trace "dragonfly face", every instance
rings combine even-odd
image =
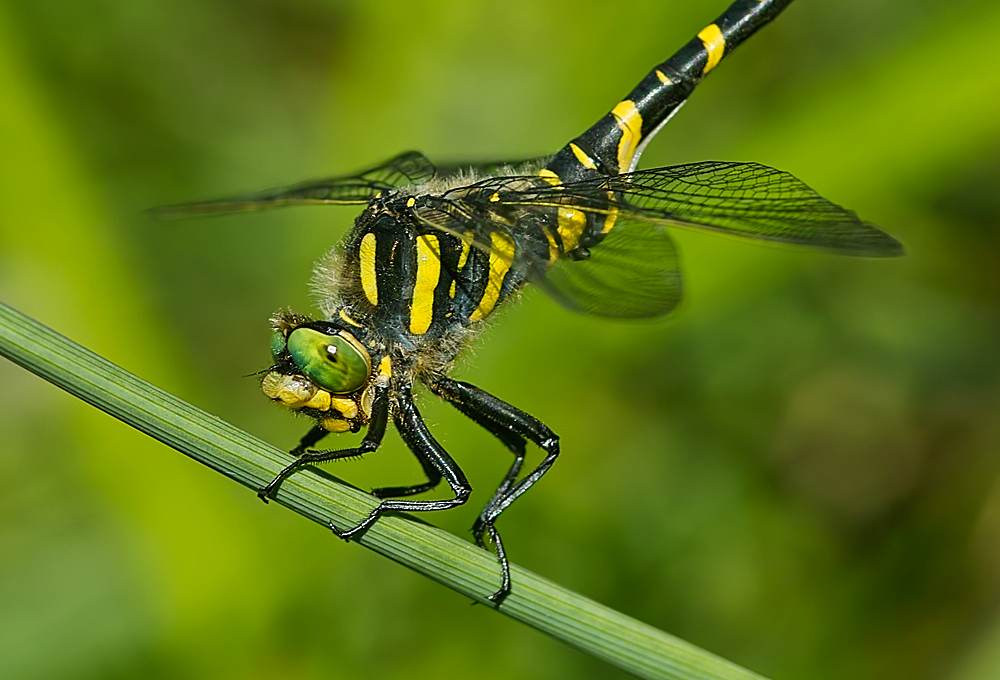
[[[357,175],[322,179],[242,197],[160,209],[160,215],[172,216],[252,210],[299,204],[350,204],[367,206],[342,243],[317,269],[316,286],[321,298],[322,319],[314,320],[287,312],[273,316],[272,365],[260,385],[268,397],[314,419],[315,424],[292,452],[297,458],[258,494],[265,501],[279,490],[282,481],[306,465],[371,453],[379,447],[390,418],[428,477],[419,484],[374,489],[373,494],[383,500],[356,527],[333,531],[346,540],[366,530],[385,512],[447,509],[465,503],[472,490],[461,469],[428,430],[410,394],[418,381],[492,434],[514,455],[509,470],[472,528],[478,546],[491,541],[501,566],[501,586],[489,599],[499,605],[511,590],[509,564],[495,522],[499,514],[546,473],[559,454],[558,437],[538,419],[472,385],[447,377],[454,359],[487,318],[526,284],[532,283],[572,310],[609,317],[646,318],[669,314],[681,298],[681,272],[668,226],[704,229],[761,240],[820,248],[848,255],[895,256],[903,250],[894,238],[820,195],[790,174],[754,163],[704,162],[634,171],[643,148],[701,81],[732,49],[780,13],[792,0],[738,0],[671,58],[659,65],[599,121],[552,156],[525,161],[435,167],[423,154],[410,151]],[[355,432],[368,427],[360,446],[337,450],[310,450],[330,432]],[[399,500],[431,489],[445,481],[454,496],[445,500]],[[521,477],[528,441],[543,450],[543,462]]]
[[[370,351],[349,330],[334,323],[313,321],[292,314],[278,314],[272,320],[273,328],[271,350],[274,364],[261,381],[261,390],[271,399],[315,419],[320,427],[329,432],[357,432],[370,421],[375,388],[387,385],[387,364],[373,366]]]

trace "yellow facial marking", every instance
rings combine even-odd
[[[542,169],[537,174],[550,184],[554,186],[558,186],[562,183],[561,180],[556,173],[548,169]]]
[[[562,240],[564,252],[568,252],[576,248],[582,235],[587,223],[586,215],[581,211],[570,208],[560,208],[557,210],[558,220],[558,232]]]
[[[406,205],[408,207],[413,207],[415,204],[415,198],[412,197],[407,200]]]
[[[339,312],[339,316],[347,323],[356,327],[360,327],[360,324],[347,314],[347,313],[343,308]]]
[[[619,172],[627,172],[641,138],[642,117],[631,100],[624,100],[613,108],[612,113],[622,134],[618,148],[618,158]]]
[[[594,170],[598,169],[593,160],[578,146],[573,143],[568,144],[575,156],[582,166],[588,169]]]
[[[664,84],[670,84],[671,80],[661,71],[657,69],[655,73],[660,82]]]
[[[310,408],[324,411],[329,409],[331,402],[331,394],[323,390],[318,390],[314,396],[308,401],[302,404],[302,408]]]
[[[261,384],[262,391],[273,400],[279,401],[290,408],[297,409],[302,408],[318,397],[316,393],[324,391],[318,389],[313,383],[303,376],[282,374],[275,372],[269,372]]]
[[[500,197],[498,193],[499,192],[495,192],[489,198],[490,202],[496,202],[500,201]]]
[[[410,311],[410,332],[416,335],[424,334],[429,328],[433,319],[434,297],[434,292],[440,277],[441,264],[440,259],[440,249],[438,237],[434,235],[417,236],[416,245],[417,255],[416,259],[417,269]]]
[[[347,419],[352,419],[356,417],[358,411],[356,402],[352,399],[341,397],[332,397],[329,405]]]
[[[350,423],[344,420],[334,417],[329,417],[321,420],[319,423],[322,427],[330,432],[337,433],[348,432],[351,428]]]
[[[715,24],[711,24],[698,33],[698,37],[703,43],[708,53],[708,57],[707,62],[703,70],[703,74],[706,74],[718,65],[723,56],[725,48],[725,39],[719,27]]]
[[[504,279],[511,266],[515,251],[515,244],[511,237],[499,231],[495,231],[490,234],[492,247],[489,259],[489,277],[487,285],[480,303],[468,319],[473,322],[481,320],[492,311],[498,300]]]
[[[374,233],[367,233],[362,239],[359,250],[361,285],[367,299],[373,306],[378,304],[378,287],[375,270],[376,242],[376,238]]]

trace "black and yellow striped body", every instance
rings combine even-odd
[[[521,248],[544,252],[550,263],[562,258],[585,259],[614,227],[618,218],[616,209],[587,212],[570,206],[550,208],[554,219],[533,224],[530,215],[506,214],[491,210],[490,217],[518,224],[517,241],[505,232],[451,234],[421,223],[416,214],[425,207],[429,197],[399,192],[376,198],[358,219],[346,243],[346,259],[339,282],[345,307],[337,314],[373,334],[387,347],[397,346],[407,351],[439,345],[444,338],[453,340],[486,318],[527,280],[524,271],[513,265]],[[537,173],[539,186],[553,186],[598,177],[616,175],[633,170],[645,144],[680,107],[703,78],[742,41],[780,13],[792,0],[738,0],[672,57],[654,68],[630,93],[592,127],[558,151]],[[480,198],[482,204],[503,203],[499,194]],[[460,350],[460,343],[447,342],[447,355]],[[441,357],[442,364],[454,357]]]
[[[612,175],[632,171],[644,145],[686,100],[701,80],[719,64],[721,60],[752,34],[774,18],[790,4],[793,0],[738,0],[674,55],[653,69],[631,92],[597,123],[558,152],[547,165],[546,172],[564,183],[599,175]]]
[[[519,248],[531,247],[522,233],[517,244],[510,235],[497,230],[455,235],[424,225],[415,217],[421,199],[398,194],[374,201],[356,222],[344,245],[343,270],[338,278],[343,307],[336,313],[345,321],[376,335],[381,345],[407,352],[427,347],[444,353],[436,363],[446,363],[459,348],[456,342],[464,332],[484,320],[507,298],[525,283],[525,273],[512,266]],[[540,229],[535,232],[535,240],[545,243],[545,238]],[[473,242],[489,247],[475,247]]]
[[[552,185],[630,172],[634,169],[645,146],[687,99],[700,81],[743,41],[783,11],[793,0],[738,0],[674,55],[653,69],[632,91],[595,124],[556,153],[539,174]],[[564,251],[577,258],[586,257],[589,249],[601,241],[613,227],[617,215],[614,211],[607,216],[567,209],[559,213],[559,231]]]
[[[850,211],[827,200],[788,173],[754,163],[709,161],[635,171],[642,149],[729,52],[780,13],[793,0],[737,0],[675,55],[659,65],[594,125],[551,157],[516,163],[436,166],[420,152],[405,152],[379,166],[348,176],[325,178],[245,196],[166,208],[166,215],[205,214],[315,203],[367,205],[342,243],[315,271],[325,317],[315,320],[285,311],[272,317],[271,366],[261,383],[265,395],[317,421],[292,452],[298,457],[258,493],[265,500],[275,494],[284,479],[306,465],[364,455],[378,449],[390,418],[422,465],[427,482],[374,489],[381,502],[359,524],[336,533],[345,540],[362,534],[385,512],[439,510],[464,504],[472,491],[466,477],[422,421],[410,392],[418,381],[498,438],[514,455],[514,462],[474,525],[473,534],[480,547],[492,540],[502,571],[500,588],[487,599],[500,604],[511,590],[506,552],[494,525],[499,514],[545,474],[559,454],[559,437],[539,420],[476,387],[448,378],[449,367],[472,333],[529,280],[571,310],[618,318],[649,318],[668,314],[681,300],[682,283],[677,254],[666,227],[686,226],[764,240],[823,248],[853,255],[892,256],[902,254],[902,244]],[[347,449],[311,450],[329,432],[357,431],[369,429],[359,446]],[[443,500],[396,500],[434,489],[443,479],[455,497]],[[542,462],[521,477],[526,444],[532,442],[546,454]]]

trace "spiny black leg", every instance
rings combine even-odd
[[[329,432],[317,425],[303,437],[298,447],[291,452],[297,459],[288,465],[266,486],[258,491],[258,497],[266,503],[286,478],[301,468],[310,464],[326,462],[346,458],[358,457],[376,450],[380,444],[385,432],[388,418],[388,391],[384,388],[379,388],[375,395],[372,406],[372,413],[367,434],[358,447],[338,450],[314,451],[305,451],[305,449],[322,439]]]
[[[455,494],[454,498],[445,500],[421,501],[383,500],[363,521],[353,528],[342,531],[331,525],[331,529],[340,537],[348,540],[365,531],[385,512],[396,511],[425,511],[449,509],[465,503],[472,490],[463,472],[455,462],[432,436],[413,402],[409,386],[399,390],[396,396],[397,404],[395,423],[404,441],[421,463],[425,470],[434,469],[434,475],[445,480]],[[400,487],[408,490],[414,487]]]
[[[496,519],[508,506],[542,477],[553,464],[559,453],[558,436],[537,419],[473,385],[444,378],[431,387],[438,394],[476,422],[499,438],[510,447],[515,437],[520,439],[522,455],[518,458],[494,495],[484,508],[473,527],[473,533],[479,545],[483,547],[482,536],[488,532],[493,542],[504,574],[501,588],[489,598],[495,602],[500,603],[510,592],[509,566],[500,536],[494,525]],[[545,451],[546,455],[542,462],[520,482],[514,483],[523,459],[523,442],[527,438]]]
[[[510,566],[502,540],[494,525],[490,523],[485,526],[495,547],[497,558],[501,566],[501,587],[487,598],[499,608],[499,606],[511,592]]]
[[[509,469],[488,503],[483,509],[472,530],[475,541],[480,548],[487,549],[483,539],[486,528],[484,519],[492,509],[493,505],[501,498],[505,496],[519,475],[526,455],[524,438],[485,416],[473,407],[463,402],[450,400],[441,390],[434,390],[441,396],[448,400],[454,407],[495,436],[516,456]],[[498,556],[501,549],[497,549]]]
[[[427,477],[427,481],[423,483],[414,485],[376,488],[372,490],[372,494],[380,498],[385,498],[400,497],[414,495],[430,490],[438,486],[443,477],[442,473],[428,458],[417,454],[416,457]]]
[[[314,425],[301,439],[299,444],[288,453],[297,457],[303,454],[304,452],[313,447],[331,432],[318,425]]]

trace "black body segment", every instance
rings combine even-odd
[[[677,53],[656,67],[601,120],[550,158],[437,167],[419,152],[406,152],[381,165],[353,175],[321,179],[240,197],[162,208],[157,216],[175,217],[307,204],[357,203],[367,205],[339,247],[317,267],[315,286],[325,318],[314,320],[285,311],[272,316],[272,366],[260,385],[267,396],[317,421],[292,452],[297,457],[259,493],[263,500],[275,496],[285,478],[308,465],[361,456],[378,449],[390,418],[423,469],[426,481],[374,489],[381,502],[355,527],[333,530],[345,540],[361,534],[384,513],[449,509],[467,502],[472,488],[459,466],[429,431],[414,402],[411,389],[418,380],[501,441],[513,455],[510,467],[473,525],[474,540],[483,548],[492,542],[500,565],[500,588],[487,598],[499,606],[512,588],[506,550],[495,525],[499,515],[549,471],[560,452],[559,438],[541,421],[477,387],[447,377],[455,359],[484,321],[529,282],[569,309],[608,317],[645,318],[667,315],[679,303],[682,287],[679,257],[667,228],[684,227],[712,230],[748,238],[820,248],[849,255],[896,256],[903,248],[894,238],[819,194],[788,173],[754,163],[712,161],[635,171],[643,147],[725,55],[785,9],[792,0],[738,0]],[[355,432],[369,428],[359,447],[334,450],[311,450],[330,432]],[[453,496],[443,500],[401,500],[436,488],[444,480]],[[542,462],[522,476],[528,441],[543,450]],[[334,380],[349,364],[365,380],[346,386]]]
[[[565,183],[602,175],[613,175],[631,171],[643,146],[687,99],[701,80],[741,43],[780,14],[793,0],[737,0],[674,55],[654,68],[631,92],[597,123],[558,152],[546,166],[546,170]]]

